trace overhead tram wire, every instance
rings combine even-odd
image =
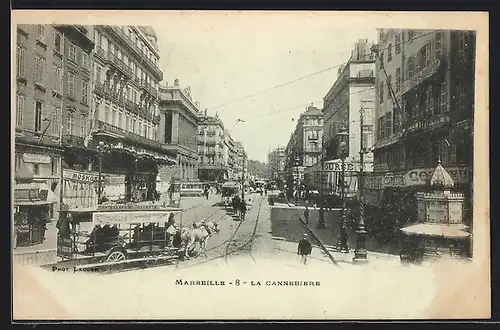
[[[219,105],[208,108],[214,110],[222,107],[228,105],[259,95],[279,88],[284,87],[293,83],[304,80],[317,75],[345,65],[349,63],[348,61],[324,69],[295,79],[260,91],[249,95],[247,95]],[[436,33],[436,30],[416,36],[412,40],[418,39],[428,35]],[[363,56],[359,57],[359,59],[370,58],[375,56],[370,53]],[[384,48],[378,50],[383,51],[388,49],[388,47]]]
[[[319,100],[300,105],[289,108],[282,109],[275,112],[258,115],[249,117],[245,117],[244,121],[272,116],[277,115],[283,112],[287,112],[293,110],[294,110],[311,105],[311,103],[316,103],[323,102],[323,98]],[[350,95],[362,93],[370,90],[374,90],[376,88],[374,87],[373,87],[347,94]]]

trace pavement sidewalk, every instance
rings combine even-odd
[[[334,217],[325,215],[325,220],[327,223],[327,229],[317,229],[319,218],[316,212],[310,212],[309,223],[306,223],[303,215],[299,215],[299,219],[303,224],[324,248],[330,256],[332,258],[336,261],[343,264],[348,263],[353,264],[356,237],[355,233],[351,233],[348,240],[349,252],[340,252],[336,249],[339,233],[338,219]],[[367,247],[368,259],[370,263],[374,262],[377,263],[381,261],[385,263],[389,262],[395,266],[400,266],[400,260],[399,255],[378,252],[376,251],[370,250],[370,247],[376,244],[367,237]],[[301,207],[290,206],[291,208],[304,209],[306,207]]]

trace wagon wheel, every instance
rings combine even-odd
[[[107,262],[113,263],[120,262],[126,260],[126,256],[124,252],[119,250],[115,250],[110,252],[110,253],[106,259]],[[123,269],[123,263],[119,263],[114,265],[110,263],[108,270],[119,270]]]

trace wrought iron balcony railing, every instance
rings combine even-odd
[[[151,147],[158,148],[163,148],[162,144],[158,142],[132,132],[127,131],[123,129],[107,123],[102,121],[97,121],[97,129],[105,132],[112,133],[118,136],[118,137],[134,141]]]

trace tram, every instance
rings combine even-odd
[[[74,267],[75,272],[81,269],[96,269],[117,270],[128,264],[143,264],[147,266],[155,265],[160,261],[167,261],[178,258],[181,254],[181,242],[175,242],[175,234],[169,233],[168,228],[173,222],[178,222],[178,226],[182,227],[182,209],[173,207],[167,207],[157,204],[144,204],[131,203],[127,204],[119,204],[99,205],[96,212],[92,213],[92,223],[94,227],[91,232],[82,231],[77,223],[70,223],[71,215],[66,217],[58,223],[59,230],[57,241],[57,255],[61,260],[56,267]]]

